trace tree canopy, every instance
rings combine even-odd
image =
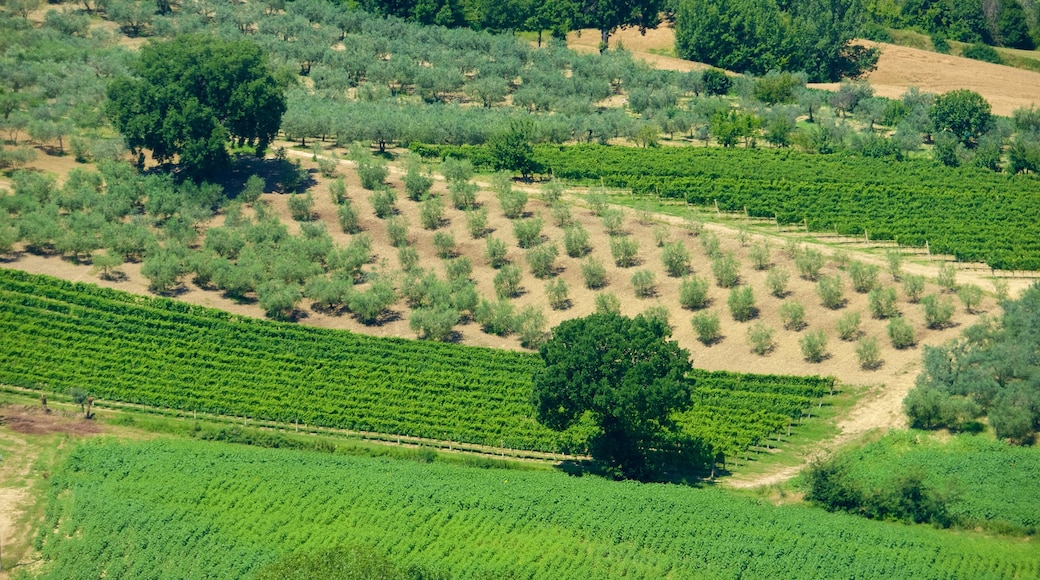
[[[156,162],[166,162],[178,157],[181,165],[191,176],[198,177],[211,173],[228,161],[227,143],[255,146],[260,156],[277,133],[286,104],[282,88],[272,75],[265,56],[257,45],[248,41],[230,41],[203,35],[185,35],[169,41],[146,45],[131,69],[133,76],[117,78],[108,87],[107,113],[135,153],[148,148]]]
[[[1006,302],[1000,321],[986,321],[968,329],[960,341],[941,347],[925,348],[924,371],[917,379],[917,384],[904,401],[905,410],[915,426],[925,428],[949,427],[958,428],[970,427],[980,417],[986,416],[998,437],[1023,442],[1029,441],[1040,427],[1040,285],[1034,284],[1018,300]]]
[[[937,96],[929,114],[933,131],[937,134],[948,134],[965,146],[972,146],[977,143],[979,138],[991,129],[993,122],[990,104],[978,93],[965,89],[959,89]]]
[[[588,414],[599,428],[590,445],[592,457],[605,461],[614,476],[641,479],[650,478],[667,459],[665,455],[681,446],[679,432],[671,418],[673,413],[687,408],[691,403],[692,382],[685,375],[692,369],[688,352],[669,339],[670,329],[662,321],[639,316],[633,319],[613,313],[598,313],[582,318],[565,321],[553,330],[552,338],[541,347],[540,354],[546,366],[534,375],[533,399],[538,421],[555,430],[566,430]]]

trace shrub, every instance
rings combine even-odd
[[[890,250],[886,252],[886,256],[888,267],[888,271],[895,282],[901,280],[902,274],[902,265],[904,258],[903,254],[897,250]]]
[[[854,291],[861,293],[868,293],[876,287],[878,283],[879,266],[864,263],[859,261],[854,261],[849,266],[848,271]]]
[[[545,202],[550,205],[556,204],[562,197],[565,191],[564,184],[556,179],[545,182],[541,187],[542,197]]]
[[[851,257],[848,251],[844,249],[836,249],[832,255],[832,259],[837,267],[843,269],[847,267],[851,261]]]
[[[982,299],[983,295],[983,291],[981,287],[973,284],[967,284],[960,286],[957,290],[957,295],[968,312],[974,314]]]
[[[498,199],[504,215],[509,219],[516,219],[521,217],[524,213],[528,198],[527,193],[519,189],[505,194],[499,194]]]
[[[696,276],[691,276],[682,280],[680,287],[679,300],[682,307],[693,310],[706,307],[708,302],[708,292],[709,284],[707,280]]]
[[[667,242],[670,236],[670,228],[665,225],[659,225],[654,227],[652,233],[657,247],[663,247]]]
[[[540,217],[531,217],[533,218],[521,219],[513,222],[513,232],[518,242],[519,247],[526,249],[536,246],[542,243],[542,234],[543,222]]]
[[[750,248],[748,252],[749,258],[753,266],[757,270],[764,270],[768,269],[771,263],[770,248],[769,243],[765,240],[757,240]]]
[[[445,231],[435,232],[433,239],[433,244],[436,250],[438,257],[443,258],[453,258],[456,254],[456,243],[452,232]]]
[[[1005,301],[1009,298],[1009,284],[1007,280],[1003,279],[993,280],[994,293],[997,301],[1001,303]]]
[[[598,289],[604,287],[607,283],[607,277],[606,270],[601,261],[591,257],[585,260],[580,267],[585,285],[589,289]]]
[[[440,172],[447,182],[452,183],[463,182],[468,180],[473,177],[474,169],[472,162],[469,159],[449,157],[444,160],[440,167]]]
[[[940,329],[947,326],[952,318],[955,308],[952,300],[945,298],[941,298],[935,294],[931,294],[921,298],[921,303],[924,309],[926,325],[929,329]]]
[[[374,192],[370,195],[369,200],[375,214],[378,218],[383,219],[388,218],[396,213],[396,196],[392,190],[387,189],[383,189]]]
[[[360,218],[356,210],[353,206],[349,199],[345,199],[337,208],[337,216],[342,232],[350,234],[355,234],[361,231]]]
[[[739,263],[731,253],[721,255],[717,255],[712,261],[711,268],[717,284],[720,288],[731,288],[737,285],[739,281]]]
[[[388,170],[385,164],[370,159],[368,160],[362,160],[357,162],[357,172],[363,188],[369,190],[375,190],[382,186],[388,174]]]
[[[655,278],[653,272],[649,270],[641,270],[634,273],[631,279],[635,294],[638,298],[648,298],[656,295]]]
[[[868,295],[868,306],[872,317],[876,319],[885,319],[894,317],[898,315],[898,310],[896,306],[896,301],[897,297],[895,289],[890,287],[885,287],[872,289]]]
[[[962,56],[968,58],[996,64],[1002,64],[1002,60],[999,53],[992,47],[980,42],[976,42],[962,50]]]
[[[784,329],[789,330],[800,331],[806,324],[804,319],[805,313],[804,305],[794,301],[790,301],[783,304],[780,308],[780,314]]]
[[[824,306],[831,309],[839,309],[845,306],[845,301],[842,280],[840,274],[836,274],[832,277],[822,276],[817,283],[817,291],[821,299]]]
[[[795,264],[800,276],[805,280],[814,281],[818,279],[820,271],[824,263],[824,257],[820,251],[810,248],[802,248],[795,256]]]
[[[507,246],[505,242],[500,239],[493,237],[489,237],[486,241],[484,255],[486,262],[493,268],[501,268],[508,263],[507,254]]]
[[[700,234],[700,241],[706,256],[710,258],[714,258],[720,254],[720,242],[717,236],[714,232],[707,231]]]
[[[644,310],[640,315],[646,319],[659,322],[666,327],[671,328],[670,319],[670,313],[667,307],[661,304],[656,304],[658,305],[651,306]]]
[[[587,197],[587,200],[589,207],[595,216],[601,217],[608,208],[608,201],[605,193],[601,190],[593,189]]]
[[[513,304],[507,300],[500,300],[493,302],[482,298],[474,312],[474,318],[485,333],[501,336],[506,336],[513,332],[515,325],[515,310]]]
[[[690,252],[682,241],[677,241],[665,245],[662,254],[662,261],[669,276],[674,277],[679,277],[683,276],[689,272],[691,259]]]
[[[413,201],[421,201],[427,197],[434,181],[428,169],[424,168],[417,156],[411,155],[406,161],[406,172],[403,179],[407,197]]]
[[[568,286],[562,278],[556,278],[547,283],[545,291],[550,307],[555,310],[563,310],[569,308],[571,304],[568,294]]]
[[[620,299],[612,293],[598,293],[595,297],[594,303],[596,313],[620,313],[621,304]]]
[[[448,183],[449,198],[452,204],[456,209],[463,210],[468,210],[473,209],[476,205],[476,195],[478,191],[478,186],[474,183],[467,181],[454,181]]]
[[[561,203],[558,203],[551,206],[550,211],[550,216],[554,224],[558,227],[569,227],[573,222],[573,218],[570,211],[570,207]]]
[[[782,268],[772,268],[767,275],[766,282],[771,294],[775,297],[783,299],[787,294],[787,287],[789,279],[789,274],[787,270]]]
[[[951,48],[946,37],[938,34],[933,34],[931,37],[932,46],[934,51],[943,54],[950,54]]]
[[[309,191],[307,194],[291,194],[288,198],[287,205],[292,218],[297,221],[310,221],[313,217],[313,208],[314,202],[313,197]]]
[[[578,258],[584,256],[590,251],[589,238],[589,233],[579,223],[566,228],[564,235],[564,244],[567,255],[572,258]]]
[[[855,340],[860,334],[861,316],[859,312],[848,312],[839,318],[836,325],[839,337],[842,341],[848,341]]]
[[[467,229],[473,239],[478,239],[485,236],[488,230],[487,223],[488,215],[486,207],[478,209],[470,209],[465,212]]]
[[[341,204],[348,200],[349,198],[345,182],[342,177],[339,177],[329,183],[328,188],[331,200],[337,205]],[[246,188],[244,188],[243,193],[249,186],[249,181],[247,181]],[[258,176],[251,176],[250,179],[251,179]],[[260,190],[262,193],[262,185]]]
[[[386,229],[391,246],[399,248],[403,247],[409,244],[408,235],[408,228],[406,220],[403,217],[395,216],[386,221]]]
[[[774,333],[773,329],[761,322],[758,322],[747,329],[747,339],[753,353],[763,356],[772,351],[775,346],[773,338]]]
[[[821,329],[807,334],[800,339],[799,344],[803,356],[806,361],[814,363],[819,363],[827,357],[827,339],[825,334]]]
[[[414,309],[409,318],[409,325],[412,331],[420,338],[445,342],[451,339],[454,333],[454,326],[459,323],[460,315],[459,311],[449,305],[441,305],[434,307]]]
[[[631,267],[637,264],[638,241],[634,239],[626,237],[616,237],[610,240],[611,253],[616,265],[623,268]]]
[[[464,256],[448,260],[445,265],[445,271],[447,278],[450,282],[455,283],[469,279],[472,273],[472,263],[468,257]]]
[[[734,319],[740,322],[746,322],[756,317],[758,312],[751,286],[733,288],[730,292],[727,301],[730,311]]]
[[[541,279],[555,275],[555,261],[558,255],[558,250],[556,244],[544,244],[526,251],[526,258],[528,263],[534,276]]]
[[[522,277],[522,273],[518,267],[511,265],[506,265],[499,270],[494,277],[493,282],[496,294],[499,299],[504,299],[513,298],[519,295],[520,291],[520,282]]]
[[[444,212],[443,203],[440,197],[433,196],[427,199],[421,203],[420,210],[420,221],[423,228],[429,230],[435,230],[442,226],[444,219]]]
[[[693,316],[691,322],[698,340],[705,345],[709,346],[720,340],[720,322],[718,314],[713,312],[704,312]]]
[[[418,265],[420,257],[416,248],[409,246],[405,246],[398,249],[398,260],[402,271],[407,272],[414,270]]]
[[[956,289],[956,268],[951,264],[947,263],[940,266],[937,278],[937,283],[941,289],[947,292],[954,292]]]
[[[897,317],[890,320],[887,329],[889,337],[894,348],[901,349],[912,347],[916,344],[916,339],[915,332],[912,326],[901,317]]]
[[[905,276],[903,279],[903,292],[908,302],[913,303],[918,303],[925,288],[925,278],[921,275],[914,275],[910,274]]]
[[[336,153],[332,151],[328,151],[318,156],[316,161],[319,171],[323,177],[330,178],[334,177],[336,175],[339,163]]]
[[[515,319],[515,328],[520,340],[521,346],[528,349],[538,349],[545,341],[548,338],[546,330],[546,318],[542,310],[532,305],[528,305],[521,309]]]
[[[861,368],[865,370],[874,370],[880,367],[881,363],[879,343],[875,337],[862,337],[857,342],[855,350]]]
[[[624,213],[623,210],[616,208],[607,208],[602,213],[600,217],[607,234],[610,236],[618,236],[625,235]]]

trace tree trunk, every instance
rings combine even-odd
[[[601,40],[599,48],[600,55],[601,54],[605,53],[609,46],[610,31],[607,29],[600,29],[601,36]]]

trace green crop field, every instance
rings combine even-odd
[[[925,484],[949,497],[946,507],[951,517],[961,525],[969,527],[980,526],[996,530],[1035,534],[1040,527],[1040,455],[1037,449],[1009,445],[980,436],[962,435],[943,442],[924,432],[900,431],[889,434],[877,441],[843,455],[843,460],[850,468],[850,478],[866,489],[884,489],[886,484],[902,474],[915,472],[923,474]]]
[[[318,426],[360,430],[544,452],[585,452],[582,425],[560,435],[536,423],[529,400],[531,375],[541,362],[537,355],[421,341],[382,338],[241,317],[166,299],[145,297],[0,268],[0,382],[23,387],[61,392],[76,388],[89,390],[102,399],[159,407]],[[826,395],[834,384],[827,378],[742,375],[699,371],[693,377],[698,383],[693,407],[678,420],[727,455],[755,446],[801,419],[803,411]]]
[[[861,519],[801,506],[775,506],[719,491],[664,484],[617,483],[594,477],[571,477],[561,473],[453,467],[444,464],[345,457],[307,452],[256,449],[223,444],[175,441],[128,443],[102,440],[84,444],[73,452],[65,468],[54,475],[48,511],[37,540],[45,563],[40,568],[43,578],[124,577],[181,577],[243,578],[285,553],[361,543],[387,554],[395,562],[464,577],[477,575],[557,578],[650,577],[861,578],[1035,578],[1040,572],[1040,553],[1029,543]]]

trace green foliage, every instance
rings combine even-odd
[[[450,181],[448,185],[450,199],[454,207],[461,210],[473,210],[476,205],[476,196],[479,188],[477,184],[467,181]]]
[[[997,64],[1003,64],[1000,54],[992,47],[980,42],[978,42],[964,48],[961,52],[961,56],[972,59]]]
[[[727,94],[732,86],[732,81],[728,75],[722,70],[714,68],[703,71],[701,79],[706,95],[723,95]],[[687,55],[682,58],[690,58]]]
[[[758,315],[758,310],[756,306],[753,291],[750,286],[732,288],[727,299],[727,304],[734,320],[741,322],[746,322],[754,318]]]
[[[532,305],[528,305],[521,309],[516,318],[516,331],[520,340],[521,346],[528,349],[537,349],[541,347],[548,338],[546,330],[546,319],[544,313],[536,307]]]
[[[444,222],[444,210],[443,203],[440,197],[430,197],[421,203],[420,208],[420,221],[423,228],[429,230],[437,230]]]
[[[229,159],[225,146],[232,140],[254,146],[258,154],[262,154],[277,132],[286,105],[282,90],[270,71],[266,58],[258,45],[246,40],[230,41],[207,35],[181,35],[169,41],[150,44],[143,47],[131,70],[135,77],[119,77],[108,88],[107,114],[135,153],[144,148],[149,149],[153,158],[161,163],[177,157],[181,165],[194,177],[207,175],[226,165]]]
[[[619,208],[605,208],[600,214],[600,218],[605,230],[609,236],[621,236],[626,234],[624,218],[625,216],[624,211]]]
[[[519,268],[513,265],[504,265],[496,274],[493,280],[493,284],[497,295],[499,299],[513,298],[519,295],[521,289],[520,285],[522,274]]]
[[[486,207],[482,207],[478,209],[472,209],[466,210],[465,216],[467,229],[473,239],[478,239],[485,236],[488,231],[487,218],[488,220],[488,213]]]
[[[774,267],[770,269],[766,279],[766,283],[772,296],[783,299],[788,293],[788,289],[789,274],[785,268]]]
[[[313,219],[313,213],[314,203],[313,196],[309,192],[306,194],[291,194],[288,198],[287,203],[290,214],[293,219],[297,221],[309,221]]]
[[[397,210],[395,205],[396,201],[396,194],[390,189],[380,189],[373,192],[369,197],[370,203],[376,216],[381,219],[386,219],[396,214]]]
[[[598,289],[604,287],[607,283],[607,275],[606,270],[601,261],[592,257],[590,257],[581,263],[581,271],[585,287],[591,289]]]
[[[287,554],[261,568],[253,577],[259,580],[282,580],[287,578],[308,579],[366,580],[373,578],[388,580],[406,580],[416,574],[414,569],[404,570],[396,566],[383,554],[374,549],[358,545],[322,549],[317,551]],[[425,571],[423,578],[430,573]]]
[[[589,243],[590,235],[580,224],[575,224],[566,228],[564,232],[564,246],[566,254],[572,258],[579,258],[584,256],[592,249]]]
[[[303,297],[302,289],[298,284],[285,282],[281,280],[271,280],[260,284],[257,288],[258,303],[268,317],[280,320],[290,319],[296,306]]]
[[[393,216],[386,220],[386,227],[387,233],[390,243],[393,247],[400,248],[406,247],[409,243],[408,234],[408,225],[406,219],[400,216]]]
[[[520,219],[513,222],[513,232],[520,248],[529,249],[541,244],[544,240],[542,236],[543,220],[539,217],[531,217],[533,218]]]
[[[887,326],[887,332],[893,347],[900,350],[912,347],[916,345],[916,334],[914,328],[902,317],[895,317],[890,320]]]
[[[406,172],[403,179],[407,196],[411,201],[422,201],[428,196],[434,181],[430,173],[429,169],[423,166],[418,156],[412,154],[407,158],[406,165]]]
[[[717,284],[721,288],[732,288],[738,284],[740,280],[739,273],[739,263],[735,257],[730,253],[718,255],[712,259],[711,268]]]
[[[596,477],[571,477],[560,472],[492,469],[451,465],[443,461],[399,460],[159,438],[131,443],[107,438],[82,444],[50,479],[38,569],[43,577],[96,577],[128,571],[131,556],[136,576],[298,578],[314,567],[322,578],[335,578],[323,569],[326,562],[359,572],[357,578],[399,578],[386,572],[390,566],[424,578],[445,576],[585,578],[736,575],[798,577],[811,565],[822,577],[841,577],[856,569],[871,577],[984,575],[992,569],[1030,578],[1039,565],[1033,544],[968,533],[952,533],[927,527],[894,525],[797,505],[780,506],[714,488],[696,489],[685,486],[623,485]],[[991,505],[1000,514],[1035,515],[1035,459],[1025,450],[981,445],[972,453],[936,453],[926,446],[907,446],[912,455],[889,461],[855,461],[853,471],[888,464],[896,475],[917,463],[960,465],[956,479],[974,482],[976,473],[986,483],[959,502],[946,503],[951,514],[961,505],[980,512]],[[1013,463],[1029,466],[1008,485],[1001,467]],[[709,563],[687,557],[698,550],[713,554]],[[126,537],[149,537],[148,546],[128,545]],[[618,536],[631,544],[633,552],[615,550]],[[325,551],[335,546],[349,546],[343,558]],[[944,489],[944,481],[925,479],[927,489]],[[424,348],[447,348],[453,345],[419,343]],[[867,489],[888,490],[893,486],[866,484]],[[518,549],[518,543],[539,545],[539,549]],[[638,510],[617,510],[618,506],[643,506]],[[764,560],[756,554],[774,552],[776,556]],[[128,500],[150,496],[148,503]],[[203,538],[190,530],[208,530]],[[80,557],[89,546],[92,558]]]
[[[593,456],[606,462],[617,477],[643,479],[654,477],[671,455],[680,453],[671,442],[678,434],[670,416],[690,406],[691,387],[684,377],[692,369],[688,353],[668,338],[670,331],[666,326],[639,316],[632,320],[613,314],[595,314],[584,318],[566,321],[553,330],[553,338],[539,350],[546,369],[535,373],[533,397],[537,419],[550,428],[561,431],[573,426],[586,413],[590,413],[599,430],[590,443]],[[685,461],[698,461],[695,456]]]
[[[554,278],[547,283],[545,291],[550,307],[555,310],[563,310],[571,307],[571,301],[568,295],[568,288],[566,282],[561,278]]]
[[[694,315],[690,320],[698,340],[706,346],[710,346],[721,340],[720,325],[720,320],[718,314],[714,312],[702,312]]]
[[[937,283],[941,289],[947,292],[954,292],[956,289],[956,267],[950,263],[945,263],[940,266],[937,277]]]
[[[470,160],[462,158],[449,157],[444,159],[440,167],[440,171],[442,175],[449,184],[453,184],[466,182],[473,177],[474,167]]]
[[[935,134],[948,134],[965,146],[973,146],[977,144],[980,137],[990,129],[993,123],[990,104],[978,93],[965,89],[958,89],[937,96],[929,112],[932,128]]]
[[[620,236],[611,238],[610,243],[610,250],[616,266],[623,268],[627,268],[635,266],[638,262],[638,240],[629,237]]]
[[[539,164],[534,160],[534,150],[529,136],[530,128],[514,123],[510,130],[493,138],[489,144],[489,151],[493,169],[519,172],[525,178],[541,169]]]
[[[908,302],[913,303],[919,302],[920,298],[924,291],[925,287],[925,279],[923,275],[916,275],[910,274],[903,277],[903,292]]]
[[[375,191],[384,188],[389,171],[384,161],[373,157],[365,151],[363,156],[355,156],[355,161],[357,165],[357,172],[363,188],[371,191]]]
[[[921,303],[923,307],[925,316],[926,326],[931,329],[942,329],[949,325],[955,310],[955,306],[951,299],[933,294],[929,294],[921,299]]]
[[[757,270],[768,270],[771,265],[770,247],[768,241],[761,239],[752,244],[749,249],[748,254],[753,266]]]
[[[141,272],[142,276],[149,280],[149,287],[152,291],[162,294],[170,291],[180,284],[180,280],[185,272],[184,266],[181,258],[170,250],[161,249],[149,254],[142,263]]]
[[[900,315],[896,304],[897,297],[895,289],[891,287],[879,287],[870,291],[868,295],[868,307],[873,318],[878,319],[887,319]]]
[[[856,355],[861,368],[865,370],[875,370],[881,366],[882,362],[880,354],[880,347],[876,337],[868,337],[864,336],[858,340],[855,349]]]
[[[713,259],[721,255],[720,242],[717,236],[714,232],[703,232],[699,237],[703,249],[706,256]]]
[[[965,284],[957,287],[957,295],[968,313],[974,314],[984,295],[982,288],[974,284]]]
[[[795,264],[801,278],[811,281],[815,281],[819,278],[820,272],[824,264],[824,257],[821,251],[815,249],[806,247],[801,249],[795,256]]]
[[[558,247],[553,243],[549,244],[543,244],[527,250],[525,257],[531,269],[532,274],[537,278],[543,279],[555,275],[556,271],[555,261],[558,256]]]
[[[868,264],[858,261],[853,261],[848,268],[848,272],[854,290],[859,293],[868,293],[876,288],[879,282],[879,274],[880,268],[873,264]]]
[[[358,234],[361,230],[360,217],[349,199],[345,199],[342,203],[338,205],[336,209],[338,222],[343,233],[352,234]]]
[[[474,313],[474,320],[479,324],[485,333],[501,336],[506,336],[514,332],[516,325],[516,317],[514,305],[507,300],[501,299],[494,303],[482,298]]]
[[[687,274],[690,270],[690,252],[682,241],[677,241],[664,245],[661,258],[666,270],[667,274],[672,277],[681,277]]]
[[[484,257],[490,267],[498,269],[508,264],[507,253],[508,250],[505,242],[498,238],[492,237],[488,237],[485,243]]]
[[[860,326],[861,322],[861,314],[858,312],[847,312],[838,319],[836,326],[839,338],[844,341],[849,341],[856,340],[861,334]]]
[[[635,295],[640,298],[648,298],[656,295],[656,288],[655,277],[652,271],[648,270],[639,270],[632,275],[631,280]]]
[[[687,309],[694,310],[705,308],[709,303],[708,295],[709,285],[708,281],[695,275],[683,279],[680,285],[679,297],[679,301],[682,307]]]
[[[824,306],[831,309],[839,309],[844,307],[847,301],[844,296],[843,284],[840,274],[836,274],[832,277],[824,276],[819,278],[817,285],[817,292]]]
[[[826,334],[821,330],[810,332],[799,339],[799,345],[804,359],[809,362],[814,363],[819,363],[829,356],[827,350],[827,341]]]
[[[806,326],[805,319],[805,309],[802,304],[794,301],[789,301],[782,304],[780,308],[780,314],[783,326],[785,330],[790,330],[799,331]]]
[[[610,313],[619,314],[621,307],[621,301],[615,294],[611,293],[602,292],[596,294],[594,301],[595,312],[598,314],[606,314]]]

